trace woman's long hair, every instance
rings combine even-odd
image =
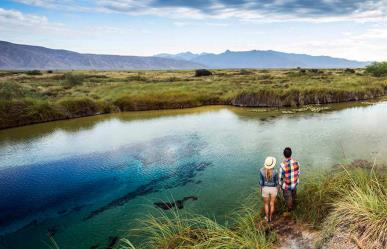
[[[265,168],[265,176],[267,180],[271,181],[273,177],[273,169],[269,169]]]

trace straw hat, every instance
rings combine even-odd
[[[276,163],[276,158],[270,156],[266,158],[264,163],[264,167],[267,169],[271,169],[275,167]]]

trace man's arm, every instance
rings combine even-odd
[[[301,170],[300,172],[300,164],[297,160],[298,170],[298,174],[297,181],[297,185],[299,182]]]
[[[279,182],[278,180],[280,186],[282,186],[283,180],[283,173],[282,164],[280,164],[278,178],[279,178]]]

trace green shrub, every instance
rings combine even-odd
[[[206,69],[198,69],[196,70],[195,71],[195,77],[210,76],[212,75],[212,72]]]
[[[23,97],[25,94],[25,90],[22,86],[21,84],[14,82],[1,82],[0,85],[0,97],[3,99],[9,100],[10,99]]]
[[[370,74],[376,77],[378,77],[387,76],[387,62],[375,62],[368,66],[367,66],[365,71]]]
[[[306,74],[306,70],[305,69],[301,69],[300,67],[299,72],[299,74],[303,74],[301,75]]]
[[[346,68],[344,71],[344,73],[351,74],[353,74],[357,72],[353,69],[351,68]]]
[[[82,74],[66,73],[65,72],[64,77],[65,85],[73,87],[73,86],[82,85],[85,78],[86,77]]]
[[[30,70],[32,71],[27,71],[26,74],[31,75],[42,75],[42,72],[38,70]]]
[[[179,78],[178,78],[174,76],[172,77],[170,77],[166,80],[169,82],[174,82],[179,81]]]
[[[317,69],[309,69],[308,71],[313,74],[320,74],[325,73],[321,70]]]
[[[138,75],[132,75],[127,77],[126,79],[129,81],[140,81],[144,82],[148,81],[148,79],[140,74],[136,74]]]
[[[239,72],[240,75],[248,75],[255,74],[253,72],[247,69],[241,69]]]
[[[263,74],[261,75],[260,75],[256,78],[259,80],[269,80],[273,78],[270,74]]]

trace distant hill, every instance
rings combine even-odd
[[[169,58],[183,60],[193,60],[195,58],[199,56],[199,54],[195,54],[191,52],[185,52],[181,53],[175,54],[170,54],[164,53],[155,55],[155,57]]]
[[[234,52],[228,50],[220,54],[194,54],[190,53],[190,57],[185,60],[205,65],[210,68],[293,68],[297,67],[310,68],[357,68],[366,66],[370,62],[363,62],[325,56],[314,56],[303,54],[286,53],[269,50],[267,51],[257,50],[238,52]],[[174,55],[172,54],[160,54],[159,56],[167,58],[174,58],[185,59],[179,54]]]
[[[106,55],[88,54],[83,54],[65,50],[51,49],[43,47],[26,45],[21,45],[3,41],[0,41],[0,69],[17,70],[46,69],[59,69],[66,70],[75,69],[73,70],[82,69],[116,70],[123,69],[191,69],[205,67],[193,61],[179,60],[171,58],[133,56]]]
[[[198,54],[187,52],[176,54],[159,54],[155,56],[129,56],[111,55],[83,54],[67,50],[51,49],[45,47],[16,44],[4,41],[0,41],[0,69],[7,70],[55,69],[68,70],[74,69],[119,70],[142,69],[185,69],[208,68],[293,68],[297,67],[310,68],[352,68],[363,67],[369,63],[325,56],[314,56],[303,54],[296,54],[273,51],[265,51],[257,50],[238,52],[228,51],[218,54],[204,53]]]

